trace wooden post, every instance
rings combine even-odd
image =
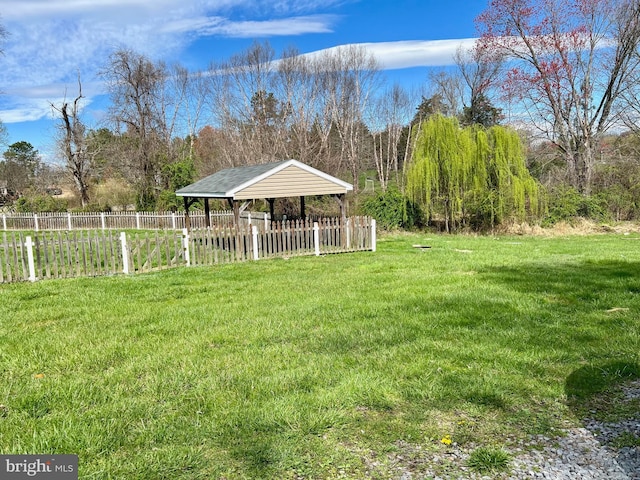
[[[189,231],[186,227],[184,230],[183,228],[183,247],[185,262],[187,267],[191,266],[190,256],[189,243]]]
[[[236,227],[240,227],[240,214],[239,203],[233,199],[231,198],[227,198],[229,204],[233,211],[234,217],[234,222]]]
[[[126,232],[121,232],[120,237],[122,253],[123,267],[123,274],[129,274],[129,254],[127,244]]]
[[[258,243],[258,228],[254,225],[252,228],[253,258],[254,260],[258,260],[259,258]]]
[[[376,221],[375,219],[371,219],[371,248],[373,252],[376,252],[376,240],[377,242],[376,235]]]
[[[4,231],[7,231],[7,227],[6,216],[5,214],[2,214],[3,226]]]
[[[69,213],[67,214],[68,224],[68,230],[71,231],[72,229],[72,217],[71,213]]]
[[[190,204],[188,199],[187,197],[183,197],[184,204],[185,210],[185,228],[189,231],[191,228],[191,224],[189,214],[189,208]]]
[[[37,233],[39,230],[39,224],[38,217],[36,213],[33,214],[34,224],[34,229]]]
[[[305,211],[305,198],[304,196],[300,196],[300,202],[301,214],[301,218],[304,220],[306,218]]]
[[[35,266],[33,248],[34,244],[32,240],[31,236],[27,236],[26,239],[25,246],[27,251],[27,255],[29,274],[28,280],[35,283],[36,279]]]
[[[212,227],[211,226],[210,209],[209,202],[209,198],[204,198],[205,219],[205,226],[208,228]]]
[[[273,222],[275,218],[274,211],[274,205],[275,199],[273,198],[268,198],[267,200],[269,204],[270,220]]]
[[[320,255],[319,234],[319,226],[318,222],[314,222],[313,226],[313,230],[314,246],[315,255],[318,256]]]

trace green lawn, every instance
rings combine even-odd
[[[139,276],[65,280],[0,286],[0,453],[78,453],[81,479],[395,478],[399,453],[420,452],[420,462],[405,457],[406,467],[418,475],[428,453],[453,448],[440,442],[447,434],[458,447],[507,448],[521,437],[576,425],[596,394],[640,373],[640,236],[615,234],[556,238],[420,235],[382,236],[377,252],[272,260],[204,268],[182,268]],[[412,248],[413,244],[430,245],[430,249]]]

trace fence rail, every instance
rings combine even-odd
[[[0,215],[2,231],[19,230],[31,230],[35,231],[54,230],[93,230],[146,229],[150,230],[163,229],[182,230],[185,226],[184,210],[175,212],[68,212],[20,213],[4,213]],[[210,211],[210,225],[215,226],[231,226],[234,221],[233,211]],[[243,225],[269,223],[269,214],[262,212],[251,212],[243,211],[240,216],[240,220]],[[189,211],[191,228],[206,228],[206,223],[205,211]]]
[[[269,228],[255,225],[222,225],[188,231],[164,230],[119,233],[108,229],[61,231],[39,231],[31,235],[20,232],[0,232],[0,283],[6,283],[56,278],[87,277],[148,272],[181,266],[203,266],[268,258],[376,250],[375,220],[368,217],[350,217],[344,223],[333,217],[314,222],[300,220],[296,221],[270,222]]]

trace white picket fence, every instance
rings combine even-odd
[[[41,231],[30,234],[19,232],[0,232],[0,283],[35,281],[41,279],[140,273],[180,266],[201,266],[269,258],[376,250],[376,221],[369,217],[350,217],[344,222],[337,218],[327,218],[314,222],[300,220],[294,221],[271,222],[268,229],[255,225],[235,227],[230,225],[188,230],[143,230],[139,232],[117,232],[110,230]]]
[[[164,229],[181,230],[185,227],[185,221],[184,210],[175,212],[54,212],[32,213],[2,213],[1,218],[1,226],[3,231],[18,230],[31,230],[35,231],[56,230],[91,230],[95,229],[106,230],[135,229],[160,230]],[[234,223],[233,211],[210,211],[210,226],[227,226]],[[240,216],[240,220],[243,225],[251,225],[261,222],[268,223],[270,219],[268,213],[243,211]],[[206,228],[205,211],[190,211],[189,216],[192,228]]]

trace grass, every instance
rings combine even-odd
[[[507,448],[524,435],[552,432],[578,423],[593,399],[640,373],[640,236],[608,235],[576,237],[490,237],[403,235],[381,237],[377,252],[252,262],[206,268],[183,268],[145,275],[49,281],[0,287],[0,453],[78,453],[80,479],[334,478],[396,478],[393,461],[407,444],[421,452],[417,461],[404,466],[418,473],[431,453],[448,449],[441,441],[448,434],[455,446]],[[431,245],[430,249],[411,248],[413,244]]]
[[[486,473],[498,471],[503,471],[507,469],[509,464],[510,456],[508,453],[501,449],[486,447],[479,447],[470,454],[468,461],[468,465],[471,469],[480,473]]]

